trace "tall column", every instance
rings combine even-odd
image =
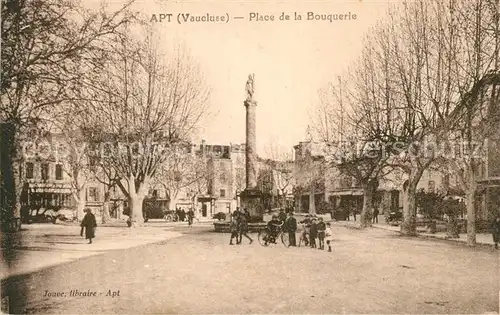
[[[257,102],[253,100],[249,101],[248,100],[243,103],[246,108],[246,173],[246,189],[255,189],[257,186],[257,166],[256,143],[256,110]]]

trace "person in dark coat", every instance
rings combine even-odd
[[[316,248],[316,239],[318,234],[317,223],[317,219],[315,218],[313,218],[310,228],[310,247],[312,248]]]
[[[278,220],[282,222],[283,224],[286,221],[287,217],[286,212],[285,214],[284,209],[280,209],[278,216]]]
[[[192,209],[191,209],[187,212],[188,222],[188,226],[191,227],[193,223],[194,217],[194,213]]]
[[[247,217],[243,214],[245,213],[240,213],[239,218],[239,226],[238,224],[239,230],[239,239],[237,240],[237,244],[241,244],[242,240],[243,235],[244,236],[249,240],[249,244],[252,244],[253,240],[249,235],[248,237],[248,224]]]
[[[296,235],[297,225],[297,221],[293,215],[293,211],[292,213],[291,210],[285,224],[287,232],[288,232],[289,236],[290,246],[296,246]]]
[[[95,236],[95,230],[97,226],[96,219],[90,208],[83,209],[86,213],[81,223],[81,230],[80,235],[83,236],[83,232],[85,228],[85,235],[86,239],[89,239],[89,244],[93,243],[92,242],[92,238],[96,237]]]
[[[249,210],[246,208],[244,208],[243,213],[244,217],[245,216],[247,223],[250,223],[251,217]]]
[[[238,206],[236,209],[232,214],[234,216],[239,218],[239,217],[241,213],[240,209],[239,208]]]
[[[500,241],[500,214],[498,214],[496,218],[494,220],[492,224],[492,233],[495,249],[498,249],[498,244]]]
[[[238,238],[239,224],[239,215],[235,215],[235,213],[233,213],[231,222],[230,224],[230,228],[231,236],[229,245],[234,245],[233,240],[234,239],[236,239],[237,244],[238,243],[239,237]]]

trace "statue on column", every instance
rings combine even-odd
[[[247,102],[251,102],[254,100],[253,97],[255,90],[255,74],[249,74],[248,79],[246,83],[246,93],[247,95],[246,100]]]

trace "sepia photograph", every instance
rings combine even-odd
[[[0,206],[1,282],[1,312],[7,314],[500,314],[500,0],[81,0],[1,0]]]

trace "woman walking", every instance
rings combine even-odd
[[[89,239],[89,244],[93,243],[92,242],[92,238],[96,237],[95,236],[95,230],[97,226],[96,219],[90,208],[85,208],[84,211],[86,213],[81,223],[81,231],[80,235],[83,236],[83,231],[85,228],[85,235],[86,239]]]

